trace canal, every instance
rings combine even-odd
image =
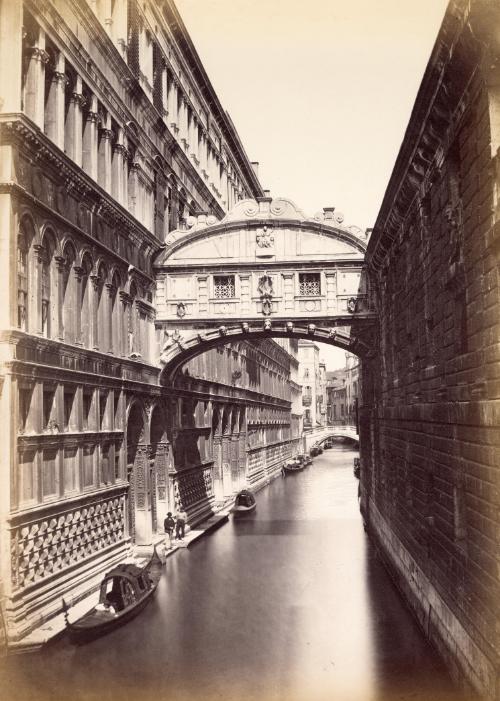
[[[452,685],[398,595],[363,530],[357,503],[357,482],[352,471],[354,451],[340,445],[315,458],[312,465],[300,473],[276,480],[257,495],[257,511],[230,523],[169,558],[154,602],[130,624],[85,646],[72,647],[63,638],[40,653],[11,657],[1,662],[3,701],[112,701],[119,700],[216,701],[456,701],[463,698]]]

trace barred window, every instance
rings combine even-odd
[[[321,294],[320,277],[320,273],[299,273],[299,294],[305,296],[318,296]]]
[[[25,235],[20,235],[18,241],[18,264],[17,268],[18,276],[18,316],[17,323],[19,328],[23,330],[27,330],[27,317],[28,295],[28,284],[27,263],[28,253]]]
[[[226,275],[224,276],[214,276],[214,296],[216,299],[220,299],[235,298],[235,279],[234,275]]]

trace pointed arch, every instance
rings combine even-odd
[[[76,340],[77,328],[76,321],[77,317],[78,295],[78,283],[75,266],[77,256],[75,246],[71,240],[67,240],[63,245],[61,276],[60,282],[62,287],[61,291],[62,311],[62,336],[67,343],[74,343]]]

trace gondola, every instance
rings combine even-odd
[[[295,473],[302,470],[306,467],[306,463],[294,459],[284,462],[283,469],[285,473]]]
[[[248,489],[242,489],[236,496],[234,505],[232,509],[233,513],[237,514],[240,513],[248,513],[254,511],[256,508],[256,502],[254,494]]]
[[[143,609],[150,600],[156,589],[162,572],[162,563],[155,546],[153,554],[148,563],[142,568],[133,564],[125,563],[117,564],[103,579],[100,588],[99,603],[94,607],[74,622],[70,623],[68,619],[68,607],[64,599],[62,603],[66,624],[66,630],[72,643],[82,644],[111,631],[132,619]]]

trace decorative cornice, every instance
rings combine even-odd
[[[120,226],[128,231],[138,231],[137,235],[142,241],[146,240],[154,250],[159,251],[162,245],[151,232],[142,225],[119,204],[100,188],[97,183],[88,176],[65,155],[23,115],[13,115],[5,114],[0,117],[0,138],[3,143],[16,142],[20,149],[27,149],[30,155],[36,154],[36,158],[39,163],[43,162],[53,167],[58,173],[68,192],[77,192],[80,196],[89,200],[88,204],[92,210],[106,213],[113,220],[114,224]],[[17,186],[24,193],[23,187]]]

